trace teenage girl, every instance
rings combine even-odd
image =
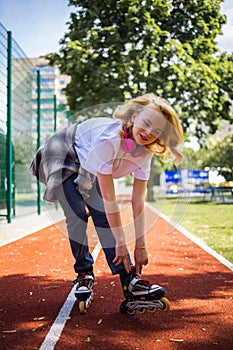
[[[176,164],[182,162],[182,152],[180,148],[183,138],[182,127],[173,108],[164,99],[151,95],[143,95],[117,107],[113,114],[113,118],[103,117],[89,119],[81,123],[77,123],[51,136],[37,152],[30,168],[31,174],[36,175],[39,181],[43,182],[46,186],[44,199],[50,201],[58,201],[64,211],[71,248],[75,260],[74,270],[77,274],[77,285],[75,294],[77,298],[87,298],[91,295],[94,282],[93,266],[94,262],[89,250],[86,232],[89,214],[91,216],[109,266],[113,274],[119,274],[123,288],[124,294],[130,293],[135,297],[156,295],[160,297],[164,295],[163,287],[147,282],[140,278],[143,265],[148,265],[148,257],[145,239],[145,227],[144,206],[152,156],[155,154],[167,159],[172,157]],[[128,252],[118,203],[117,203],[113,179],[124,177],[127,173],[133,175],[132,207],[134,220],[135,237],[134,260],[134,268]]]

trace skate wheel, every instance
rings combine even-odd
[[[80,301],[79,304],[79,310],[80,314],[85,314],[87,311],[85,303],[85,301]]]
[[[147,311],[146,308],[140,308],[136,310],[138,311],[137,312],[141,314],[143,314]]]
[[[127,307],[128,302],[129,301],[125,300],[121,303],[119,310],[121,314],[122,313],[127,314],[131,316],[135,315],[136,311],[134,308],[134,310],[130,310],[128,306]]]
[[[155,307],[147,310],[149,313],[154,313],[158,311],[159,310]]]
[[[120,310],[119,308],[120,313],[127,314],[128,309],[126,305],[127,303],[127,301],[123,301],[120,306]]]
[[[136,311],[137,310],[127,310],[127,314],[131,316],[135,315]]]
[[[170,304],[167,298],[164,297],[159,300],[163,303],[163,306],[164,304],[163,311],[169,311],[170,309]]]

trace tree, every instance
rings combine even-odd
[[[152,92],[166,98],[173,105],[181,119],[184,130],[197,136],[204,143],[206,139],[205,134],[215,132],[218,127],[218,120],[225,119],[233,122],[233,117],[230,111],[230,103],[229,98],[233,98],[233,85],[232,81],[233,71],[233,56],[219,51],[216,45],[216,38],[221,32],[222,25],[226,23],[226,17],[220,13],[221,0],[182,0],[97,0],[93,1],[81,0],[69,0],[69,4],[74,6],[75,10],[71,14],[68,31],[60,41],[61,47],[59,53],[54,53],[47,56],[51,64],[57,64],[62,72],[71,76],[71,81],[65,90],[72,114],[86,107],[107,102],[121,102],[145,92]]]
[[[24,133],[23,139],[21,134],[16,132],[15,131],[14,138],[13,147],[16,152],[14,152],[14,162],[18,164],[30,164],[33,157],[33,152],[35,151],[32,146],[33,146],[33,137],[30,135],[25,135]]]
[[[5,185],[6,177],[6,135],[3,129],[0,128],[0,151],[1,155],[0,162],[0,209],[6,208],[6,183]]]
[[[233,97],[233,85],[232,81],[233,67],[233,55],[228,55],[219,51],[216,46],[216,36],[221,33],[221,27],[227,20],[220,12],[220,4],[223,0],[198,0],[192,1],[168,0],[116,0],[102,1],[70,0],[69,4],[75,6],[76,11],[72,13],[68,31],[60,42],[61,46],[60,53],[47,55],[51,64],[58,64],[62,72],[71,76],[71,81],[66,90],[69,105],[73,113],[85,107],[105,102],[114,101],[118,102],[145,92],[153,92],[166,98],[174,105],[181,118],[185,130],[189,129],[190,125],[194,126],[194,133],[200,138],[208,131],[203,125],[209,128],[209,133],[214,133],[217,128],[217,120],[222,119],[232,120],[228,96]]]
[[[221,140],[216,141],[211,143],[208,149],[208,152],[202,152],[202,158],[201,165],[204,169],[204,167],[208,167],[213,170],[217,170],[219,175],[223,175],[226,181],[233,181],[233,156],[232,158],[233,152],[233,132],[232,134],[227,135]]]

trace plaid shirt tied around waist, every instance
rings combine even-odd
[[[77,173],[77,178],[74,182],[78,184],[77,188],[83,196],[84,198],[88,198],[88,191],[95,180],[95,176],[87,172],[81,168],[79,160],[74,148],[74,143],[76,128],[79,123],[76,123],[58,132],[57,132],[48,139],[38,150],[29,169],[29,173],[37,177],[38,180],[46,186],[43,199],[52,202],[57,202],[56,194],[54,190],[74,173]],[[88,185],[86,184],[88,179]]]

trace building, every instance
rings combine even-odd
[[[62,129],[68,125],[69,121],[69,110],[64,92],[64,89],[71,79],[67,75],[61,74],[57,66],[50,66],[47,61],[45,57],[40,57],[38,58],[32,58],[31,61],[33,68],[32,104],[33,122],[33,135],[37,135],[37,99],[38,95],[37,90],[37,71],[40,70],[40,79],[41,123],[41,140],[44,140],[54,132],[55,121],[54,102],[54,96],[56,96],[56,130]]]

